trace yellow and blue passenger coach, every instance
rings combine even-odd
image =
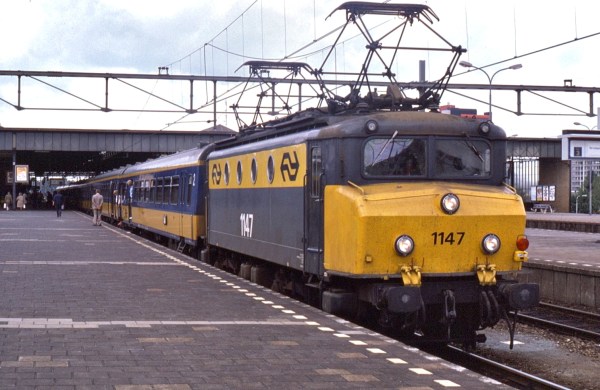
[[[516,276],[527,256],[528,239],[524,236],[525,214],[522,200],[513,188],[505,184],[505,132],[500,128],[487,122],[436,113],[414,112],[386,112],[367,115],[330,115],[317,109],[284,120],[254,133],[240,135],[236,140],[219,144],[208,158],[208,247],[203,254],[205,260],[215,260],[253,279],[272,281],[273,286],[285,292],[316,298],[324,309],[335,314],[376,316],[382,324],[407,332],[419,330],[429,336],[474,340],[478,330],[495,324],[510,312],[536,305],[539,299],[538,286],[516,282]]]
[[[104,199],[102,214],[103,219],[115,222],[132,229],[151,234],[174,247],[196,248],[203,246],[206,233],[205,208],[205,191],[203,187],[206,183],[206,157],[213,146],[203,146],[137,164],[98,175],[92,180],[82,185],[70,186],[67,191],[71,192],[78,191],[84,209],[91,210],[91,197],[96,189],[100,189]]]

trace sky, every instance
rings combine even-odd
[[[338,11],[327,17],[343,2],[327,0],[172,0],[168,2],[152,0],[1,0],[0,8],[0,70],[157,74],[159,67],[169,66],[169,74],[220,76],[247,76],[247,69],[238,69],[245,61],[257,59],[304,61],[315,69],[321,66],[328,46],[338,34],[328,34],[344,23],[344,11]],[[558,1],[529,0],[525,1],[428,0],[419,2],[429,6],[439,18],[430,26],[450,43],[467,49],[460,59],[484,68],[489,76],[510,65],[521,64],[522,69],[502,71],[494,75],[493,84],[562,86],[567,78],[580,87],[600,87],[600,79],[594,59],[600,40],[598,19],[600,3],[586,0]],[[199,130],[210,127],[212,86],[205,83],[195,83],[194,103],[207,106],[202,114],[119,112],[28,110],[18,111],[4,101],[16,104],[18,91],[16,77],[0,76],[0,127],[86,128],[169,130]],[[526,93],[522,94],[522,112],[545,114],[515,116],[517,99],[514,91],[492,91],[493,121],[504,128],[509,136],[530,137],[556,137],[564,130],[598,126],[597,117],[588,117],[573,109],[589,111],[588,94],[559,93],[540,95]],[[27,77],[21,81],[21,105],[28,107],[91,107],[84,102],[56,90],[60,88],[101,106],[105,100],[104,80],[46,78],[55,88]],[[436,53],[422,51],[399,56],[393,68],[400,82],[418,81],[418,61],[426,60],[426,77],[429,82],[439,78],[448,65],[449,58]],[[362,65],[365,40],[349,27],[328,66],[343,72]],[[110,82],[110,107],[162,110],[164,103],[120,82]],[[188,83],[144,81],[134,85],[186,107],[189,103]],[[459,91],[463,96],[446,91],[440,102],[463,108],[476,108],[480,114],[488,110],[488,90],[478,91]],[[218,91],[220,102],[217,123],[237,130],[237,125],[230,106],[238,102],[233,85],[221,85]],[[489,78],[481,71],[457,67],[450,83],[489,84]],[[440,47],[440,39],[422,29],[426,33],[407,35],[407,43],[424,47]],[[385,19],[373,21],[375,36],[398,21]],[[600,106],[600,97],[595,96],[594,111]]]

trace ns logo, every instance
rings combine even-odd
[[[211,176],[213,185],[214,184],[219,185],[221,181],[221,177],[222,173],[221,169],[220,164],[213,164],[212,169]]]
[[[297,177],[300,165],[296,151],[293,151],[293,156],[288,152],[284,152],[282,160],[280,166],[280,170],[283,180],[286,181],[286,177],[287,175],[287,180],[291,181],[295,181]]]

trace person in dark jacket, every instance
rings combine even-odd
[[[63,195],[59,192],[55,192],[53,198],[53,204],[56,210],[57,214],[57,218],[61,218],[62,214],[63,204]]]

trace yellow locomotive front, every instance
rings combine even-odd
[[[325,232],[325,268],[343,273],[367,275],[386,278],[402,276],[405,284],[421,284],[418,273],[425,277],[440,275],[478,275],[482,284],[491,284],[495,272],[520,271],[522,262],[527,260],[527,252],[517,247],[523,238],[525,215],[521,199],[511,188],[436,182],[412,182],[362,186],[329,186],[326,191],[326,213],[325,226],[336,226]],[[342,225],[335,221],[345,221]]]
[[[359,311],[366,304],[378,309],[383,324],[409,331],[420,330],[429,335],[474,341],[476,331],[495,324],[510,312],[534,306],[539,302],[538,286],[517,282],[516,277],[527,257],[528,242],[525,234],[525,212],[522,200],[513,188],[503,183],[504,173],[504,132],[489,123],[476,124],[458,118],[449,120],[438,114],[429,124],[430,134],[416,134],[401,130],[381,130],[361,140],[362,162],[357,180],[326,186],[324,198],[324,269],[327,279],[338,281],[344,278],[352,294],[331,291],[324,294],[323,305],[326,310],[337,312]],[[465,126],[461,131],[456,131],[457,126]]]

